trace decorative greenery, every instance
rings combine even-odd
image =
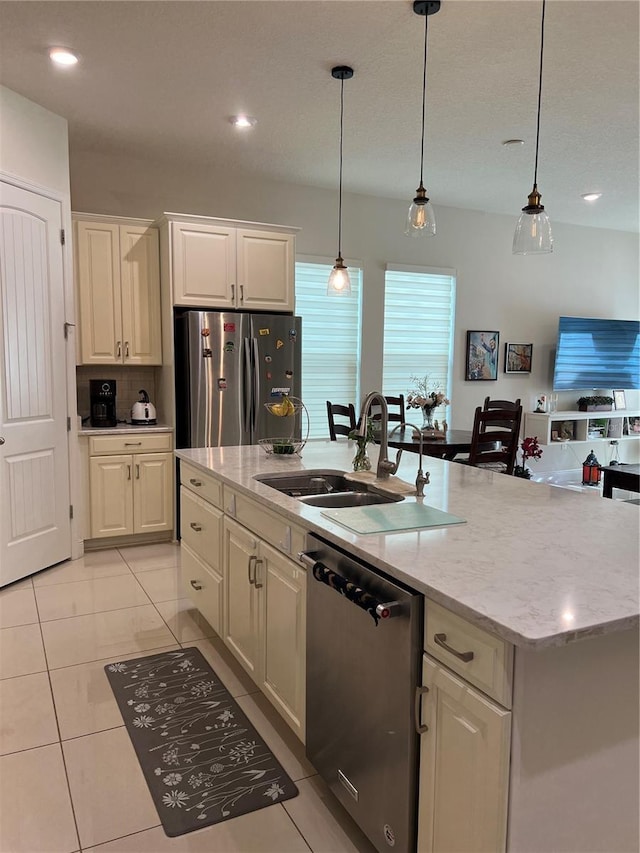
[[[613,397],[608,396],[597,395],[593,396],[586,396],[578,399],[577,404],[579,407],[592,405],[612,405],[614,401]]]
[[[514,476],[529,479],[531,478],[531,470],[526,465],[527,459],[537,459],[541,458],[543,452],[539,445],[537,437],[528,437],[524,438],[520,445],[522,456],[522,464],[516,464],[513,471]]]
[[[414,386],[407,394],[407,409],[412,408],[420,408],[430,412],[442,405],[449,405],[450,401],[438,387],[436,383],[430,382],[427,374],[423,377],[411,376],[410,379]]]
[[[357,450],[353,460],[353,467],[354,471],[366,470],[370,470],[371,464],[366,450],[367,444],[374,441],[373,419],[368,417],[367,420],[365,435],[361,437],[358,428],[351,430],[347,437],[357,442]]]

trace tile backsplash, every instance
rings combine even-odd
[[[139,400],[139,389],[146,389],[152,403],[155,403],[155,377],[156,369],[152,367],[92,366],[80,366],[76,367],[77,393],[77,413],[84,419],[90,417],[90,404],[89,379],[112,379],[116,381],[116,413],[118,421],[129,422],[132,405]]]

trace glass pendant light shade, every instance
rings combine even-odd
[[[538,95],[535,158],[533,188],[528,197],[528,204],[523,208],[517,224],[513,240],[512,253],[523,255],[552,253],[553,249],[553,241],[550,222],[549,218],[541,202],[541,195],[538,191],[537,184],[541,105],[543,74],[544,30],[546,0],[542,0],[542,8]]]
[[[351,295],[351,284],[348,269],[345,265],[342,258],[338,257],[329,277],[327,287],[327,295]]]
[[[440,5],[439,0],[414,0],[413,7],[414,13],[425,18],[423,65],[421,142],[420,155],[420,183],[408,211],[404,233],[408,237],[424,237],[436,235],[435,214],[423,184],[425,136],[426,92],[427,82],[427,53],[428,31],[428,17],[439,11]]]
[[[529,203],[522,210],[514,235],[512,253],[520,255],[552,253],[553,249],[553,240],[549,218],[544,208],[540,203],[541,197],[535,186],[528,198]]]
[[[406,225],[404,232],[406,236],[413,237],[432,236],[436,234],[436,226],[434,209],[426,195],[424,188],[420,187],[408,210]]]
[[[348,270],[344,263],[341,253],[342,237],[342,190],[343,168],[343,138],[344,116],[344,81],[352,78],[354,73],[352,68],[348,66],[336,66],[331,70],[332,77],[341,81],[340,104],[340,131],[339,154],[339,193],[338,216],[338,255],[334,266],[330,274],[327,285],[327,296],[346,296],[351,294],[351,285]]]

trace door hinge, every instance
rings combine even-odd
[[[70,328],[75,328],[75,324],[65,321],[64,324],[64,337],[66,341],[68,339],[69,331]]]
[[[67,432],[70,432],[71,430],[71,418],[69,417],[67,417]]]
[[[70,505],[69,508],[69,518],[72,519],[74,518],[74,509],[73,505]]]
[[[60,237],[61,245],[65,246],[65,230],[63,229],[61,229],[60,233]]]

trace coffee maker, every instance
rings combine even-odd
[[[90,422],[92,427],[115,427],[117,424],[116,411],[116,381],[112,379],[98,379],[96,380],[90,380]]]

